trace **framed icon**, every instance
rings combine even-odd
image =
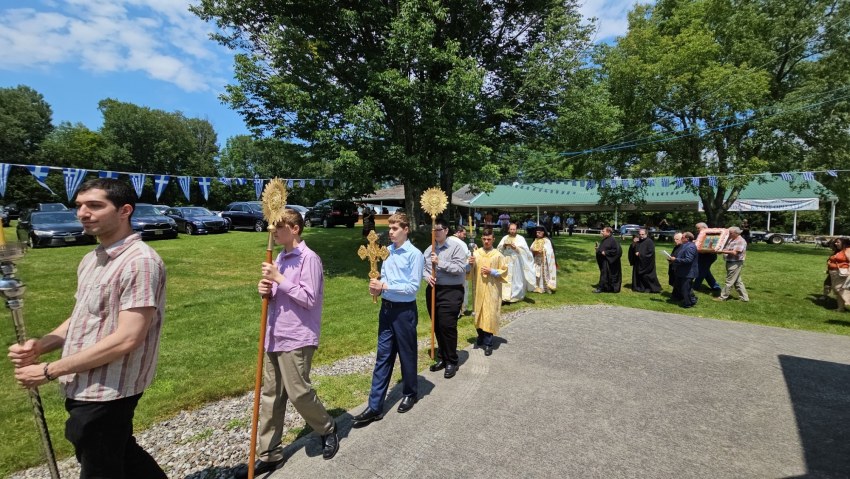
[[[698,251],[705,252],[717,252],[721,250],[728,240],[729,232],[727,228],[708,228],[700,230],[696,242]]]

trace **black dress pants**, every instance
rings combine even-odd
[[[436,284],[436,310],[434,315],[435,321],[435,335],[439,348],[439,353],[438,357],[448,364],[458,365],[457,342],[458,335],[457,330],[458,318],[462,304],[464,292],[463,285],[444,285]],[[430,285],[426,289],[426,299],[429,315],[431,314],[431,299],[432,289]]]
[[[142,394],[105,402],[82,401],[66,398],[65,406],[69,414],[65,432],[66,438],[74,445],[76,457],[81,466],[80,479],[167,479],[166,474],[149,454],[137,444],[133,434],[133,418],[135,409]]]

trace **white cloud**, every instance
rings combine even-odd
[[[171,0],[67,0],[60,2],[46,0],[38,3],[32,2],[30,8],[11,8],[0,11],[0,66],[0,70],[48,69],[53,66],[75,64],[81,68],[98,73],[142,71],[151,78],[171,83],[188,92],[215,91],[226,81],[220,77],[229,72],[230,58],[224,49],[208,39],[211,27],[188,11],[188,3]]]
[[[628,21],[627,14],[638,3],[652,3],[645,0],[641,1],[635,0],[586,0],[580,8],[582,15],[588,18],[597,18],[596,25],[598,29],[596,36],[596,41],[603,42],[612,40],[616,37],[625,35],[628,29]]]

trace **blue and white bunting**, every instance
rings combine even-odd
[[[227,186],[232,186],[232,183],[230,178],[224,177],[219,177],[218,180],[221,183]]]
[[[234,183],[238,186],[242,186],[246,185],[247,181],[245,178],[233,178],[232,181]]]
[[[827,174],[832,177],[837,177],[838,175],[836,170],[826,170]]]
[[[676,177],[678,178],[675,178],[675,183],[677,187],[682,187],[684,184],[684,178],[680,177]]]
[[[6,189],[9,171],[10,171],[11,165],[4,163],[0,163],[0,197],[4,197]]]
[[[669,187],[670,183],[670,178],[666,177],[662,177],[664,178],[661,178],[661,186],[664,187]]]
[[[117,179],[119,178],[119,174],[118,172],[102,170],[100,171],[99,172],[99,178],[106,179]]]
[[[191,202],[190,194],[191,190],[190,184],[191,178],[190,176],[178,176],[178,180],[181,190],[182,190],[187,201]]]
[[[146,175],[142,173],[130,173],[129,175],[131,179],[131,183],[133,184],[137,197],[141,197],[145,181]]]
[[[692,177],[691,180],[691,185],[697,187],[701,186],[700,185],[700,177]]]
[[[77,190],[85,179],[85,177],[88,171],[86,169],[68,168],[63,168],[63,174],[65,181],[66,192],[68,201],[72,201]]]
[[[254,185],[255,189],[256,199],[259,200],[262,194],[264,181],[260,178],[255,178],[254,181]]]
[[[716,187],[717,185],[717,177],[715,176],[709,176],[708,178],[709,186],[712,187]]]
[[[304,188],[306,183],[304,179],[301,179],[299,183],[301,188]]]
[[[170,175],[154,175],[155,196],[158,201],[165,188],[166,188],[170,179]]]
[[[655,182],[656,183],[654,178],[648,178],[646,181],[647,185],[653,187],[655,186]]]
[[[51,192],[51,194],[56,195],[45,182],[51,168],[44,166],[27,165],[26,167],[39,184],[44,188]]]
[[[633,186],[636,187],[641,187],[643,183],[642,179],[638,178],[637,178],[633,180]]]
[[[813,181],[814,179],[814,174],[811,172],[804,172],[803,171],[802,176],[804,180]]]
[[[784,180],[788,182],[790,182],[794,179],[793,178],[792,174],[787,172],[782,172],[784,173],[780,173],[780,177]]]
[[[309,182],[310,185],[313,186],[315,185],[315,179],[310,179]]]
[[[204,197],[205,201],[208,201],[209,197],[210,188],[212,177],[198,177],[198,184]]]
[[[294,186],[294,180],[292,179],[288,179],[286,183],[288,189],[292,189]]]

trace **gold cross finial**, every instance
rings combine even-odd
[[[358,254],[361,260],[369,260],[370,266],[370,270],[369,275],[370,279],[376,279],[380,277],[380,274],[377,267],[378,260],[384,261],[389,255],[389,251],[385,246],[377,244],[378,237],[373,229],[367,236],[368,246],[362,244],[358,250]],[[373,302],[377,303],[377,296],[373,296]]]

